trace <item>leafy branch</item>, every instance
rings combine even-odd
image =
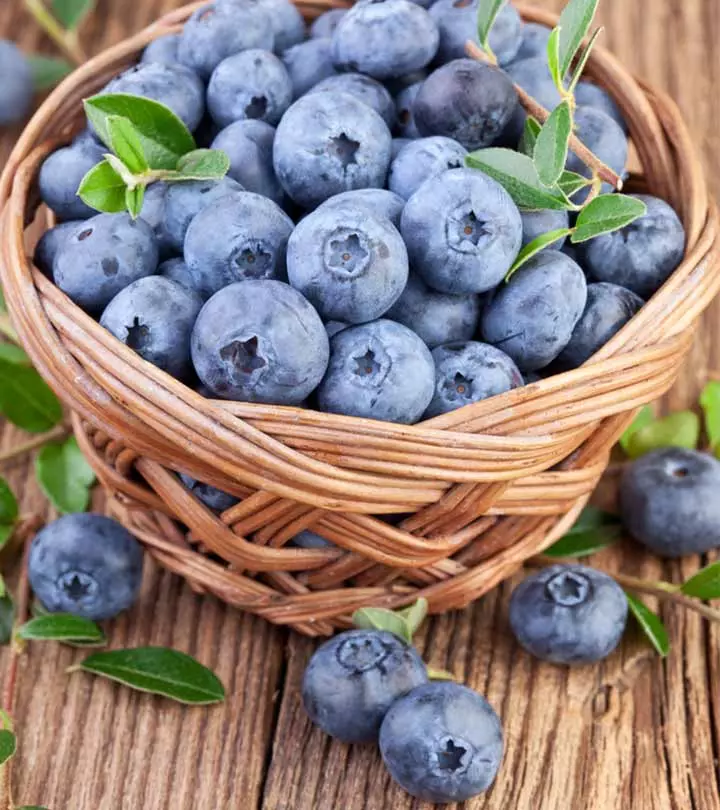
[[[77,66],[87,61],[87,56],[80,43],[78,31],[85,18],[93,9],[95,5],[95,0],[51,0],[50,7],[46,4],[45,0],[23,0],[26,8],[38,24],[72,63]]]

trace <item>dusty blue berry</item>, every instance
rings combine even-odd
[[[142,63],[157,62],[168,64],[174,64],[179,62],[178,50],[181,38],[181,34],[166,34],[152,41],[144,50],[141,60]]]
[[[427,179],[441,174],[449,169],[464,167],[467,150],[458,142],[443,136],[432,136],[413,140],[403,149],[391,163],[388,178],[388,188],[404,199],[409,199]]]
[[[5,126],[22,121],[30,111],[34,92],[32,71],[28,60],[15,44],[7,40],[0,39],[0,74],[2,81],[0,88],[0,126]]]
[[[86,204],[77,194],[79,186],[87,173],[103,160],[105,148],[90,139],[83,139],[50,154],[41,165],[38,181],[42,201],[62,220],[71,220],[86,219],[99,213]]]
[[[317,38],[302,42],[286,50],[282,55],[282,60],[290,78],[292,84],[294,100],[299,98],[323,80],[336,74],[331,53],[331,40],[327,38]]]
[[[233,495],[210,485],[199,481],[186,474],[180,473],[179,476],[184,486],[191,491],[194,496],[209,508],[218,513],[226,511],[238,503],[240,499]]]
[[[367,210],[371,214],[389,219],[395,227],[399,229],[401,216],[405,203],[404,199],[391,191],[384,189],[369,188],[367,189],[358,189],[341,193],[329,198],[318,207],[317,211],[333,206],[345,206],[360,207]]]
[[[443,63],[466,56],[465,45],[468,40],[479,44],[477,32],[478,0],[438,0],[430,6],[429,13],[437,23],[440,35],[440,42],[437,55],[437,61]],[[516,58],[522,39],[522,21],[516,9],[509,2],[501,10],[490,32],[489,43],[498,60],[500,65],[505,65]]]

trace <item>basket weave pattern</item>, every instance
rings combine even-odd
[[[410,427],[286,407],[207,400],[141,359],[82,312],[34,268],[26,256],[25,229],[38,209],[34,181],[43,158],[79,126],[80,102],[132,62],[148,41],[178,28],[195,7],[185,7],[89,62],[65,81],[42,106],[16,146],[0,182],[0,274],[15,327],[37,368],[72,411],[76,436],[111,498],[111,507],[162,565],[184,576],[198,590],[308,634],[324,634],[347,624],[354,608],[369,604],[399,607],[425,595],[433,612],[460,608],[489,590],[566,531],[583,507],[607,464],[610,450],[639,407],[668,391],[692,342],[697,319],[720,287],[718,221],[691,139],[673,102],[633,79],[608,51],[595,49],[587,73],[612,93],[626,117],[643,171],[630,184],[667,199],[681,215],[689,240],[684,264],[631,322],[585,366]],[[172,471],[181,471],[243,498],[239,504],[218,517],[195,499]],[[286,544],[306,527],[328,538],[337,548],[304,550]],[[297,2],[309,20],[340,2]],[[532,8],[520,8],[525,19],[554,25],[555,16]]]

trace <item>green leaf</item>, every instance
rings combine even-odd
[[[78,190],[78,196],[88,205],[96,210],[108,213],[120,213],[126,211],[126,202],[125,197],[126,187],[125,183],[108,161],[104,160],[88,172],[82,180]]]
[[[406,619],[400,614],[388,609],[368,607],[356,610],[353,615],[352,620],[355,627],[361,629],[373,629],[386,631],[394,634],[409,644],[412,640],[412,635]]]
[[[145,186],[139,186],[133,189],[129,188],[126,189],[126,207],[133,219],[137,219],[142,211],[145,194]]]
[[[558,26],[561,30],[559,46],[560,75],[565,76],[570,69],[574,58],[590,28],[599,0],[569,0],[558,20]]]
[[[144,155],[142,143],[134,126],[128,119],[118,116],[109,115],[106,122],[110,146],[114,153],[133,174],[139,174],[146,171],[149,167]]]
[[[0,551],[4,548],[7,543],[12,537],[15,531],[16,524],[0,524]]]
[[[52,11],[54,16],[62,25],[66,30],[74,30],[78,28],[84,19],[93,9],[95,5],[95,0],[52,0]]]
[[[659,654],[664,657],[668,654],[670,647],[668,633],[659,616],[654,613],[642,602],[630,594],[626,592],[629,608],[646,636],[652,645]]]
[[[646,213],[647,209],[645,203],[635,197],[619,194],[604,194],[597,197],[581,210],[576,221],[575,233],[570,240],[574,243],[579,243],[622,229]]]
[[[689,578],[680,588],[681,592],[689,596],[704,600],[708,600],[720,598],[720,561],[711,564],[702,569]]]
[[[6,592],[0,599],[0,644],[4,645],[9,643],[12,637],[15,615],[14,603],[11,596]]]
[[[63,59],[38,55],[28,55],[27,60],[31,69],[33,81],[33,87],[36,92],[41,92],[53,88],[64,78],[72,72],[73,66],[67,61]]]
[[[164,696],[186,704],[203,705],[224,701],[225,695],[224,687],[216,675],[191,657],[178,651],[160,647],[144,647],[140,648],[95,653],[87,658],[76,668],[115,680],[138,690]]]
[[[416,602],[404,609],[397,611],[397,614],[401,616],[405,621],[411,639],[422,624],[428,613],[428,600],[421,596]]]
[[[699,403],[703,411],[705,431],[707,435],[711,450],[715,453],[720,446],[720,382],[714,381],[710,381],[704,388],[699,399]]]
[[[10,487],[5,479],[0,476],[0,524],[11,524],[15,522],[19,513],[18,503]]]
[[[537,170],[531,158],[512,150],[499,148],[477,150],[466,157],[466,165],[480,170],[501,184],[520,208],[528,210],[569,210],[573,207],[561,192],[546,188],[540,181]]]
[[[655,418],[652,406],[644,405],[635,417],[633,421],[620,438],[619,443],[624,451],[627,453],[631,437],[642,428],[654,421]]]
[[[549,556],[561,558],[566,557],[584,557],[613,545],[620,537],[622,533],[621,522],[617,516],[588,505],[583,511],[573,527],[559,540],[543,553]]]
[[[174,170],[180,158],[195,149],[195,141],[185,125],[167,106],[147,98],[125,94],[96,95],[84,102],[86,113],[101,140],[112,149],[112,145],[108,129],[108,117],[115,116],[125,118],[133,125],[142,146],[142,151],[148,166],[154,170]]]
[[[0,343],[0,360],[4,360],[10,363],[14,363],[29,366],[31,365],[28,355],[19,347],[9,343]]]
[[[9,760],[15,755],[17,743],[15,734],[11,731],[7,729],[2,729],[0,732],[0,766],[4,765]]]
[[[522,248],[515,261],[506,275],[505,281],[509,281],[513,274],[523,265],[534,256],[551,245],[566,237],[572,233],[572,229],[559,229],[545,233],[539,236]]]
[[[572,129],[572,115],[569,102],[563,101],[553,111],[542,128],[537,138],[533,158],[541,183],[547,187],[553,187],[562,175],[567,158],[568,144]]]
[[[227,173],[230,167],[230,160],[226,153],[220,150],[200,149],[190,152],[179,159],[176,169],[180,176],[178,179],[187,180],[222,179]]]
[[[538,121],[530,116],[525,119],[524,131],[520,143],[518,147],[518,151],[532,158],[534,151],[537,137],[542,128]]]
[[[489,44],[489,35],[494,23],[506,0],[479,0],[477,21],[479,41],[486,52],[492,53]]]
[[[574,92],[584,70],[593,48],[603,28],[601,27],[595,31],[581,55],[577,61],[569,86],[570,92]]]
[[[87,619],[68,614],[57,613],[34,618],[22,625],[17,631],[17,637],[29,641],[41,641],[76,642],[96,645],[105,643],[106,639],[102,630],[93,622]]]
[[[32,433],[40,433],[48,431],[62,420],[63,415],[62,406],[53,392],[36,371],[30,367],[0,359],[0,412],[11,422],[22,429]]]
[[[83,456],[74,435],[63,442],[47,444],[41,449],[36,461],[36,475],[39,483],[45,494],[60,512],[67,513],[85,512],[90,500],[90,488],[95,482],[95,474]]]
[[[673,413],[662,419],[656,420],[637,430],[630,437],[627,443],[626,452],[630,458],[635,459],[651,451],[668,447],[679,447],[689,449],[697,449],[700,435],[700,420],[695,412],[687,411]]]
[[[581,189],[591,185],[592,180],[572,171],[564,170],[561,174],[557,184],[561,191],[566,195],[570,197]]]
[[[563,78],[563,74],[560,69],[560,38],[561,30],[559,26],[552,30],[548,39],[547,50],[548,65],[552,79],[556,87],[561,94],[564,92]]]

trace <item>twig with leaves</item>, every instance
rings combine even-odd
[[[87,60],[87,56],[80,42],[79,35],[79,29],[85,19],[95,6],[95,0],[51,0],[49,5],[43,0],[23,0],[25,6],[37,23],[53,41],[74,66],[82,65]]]

